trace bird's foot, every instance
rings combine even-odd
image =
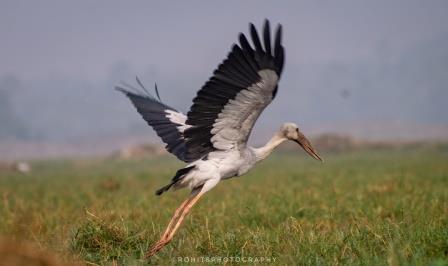
[[[145,259],[148,259],[154,255],[159,251],[167,244],[171,241],[165,239],[161,239],[155,244],[153,246],[150,250],[148,250],[145,256]]]

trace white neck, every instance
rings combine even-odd
[[[264,159],[269,156],[274,149],[284,141],[287,139],[279,132],[277,132],[263,147],[257,148],[253,148],[254,151],[256,156],[256,160],[259,161]]]

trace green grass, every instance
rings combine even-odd
[[[448,265],[448,153],[443,150],[374,151],[354,152],[341,155],[324,154],[326,162],[322,164],[297,154],[277,154],[260,164],[246,176],[222,182],[205,196],[193,210],[171,243],[150,261],[154,264],[180,263],[178,258],[226,257],[275,259],[276,264],[329,265],[345,264],[366,265]],[[161,197],[154,196],[154,190],[167,183],[180,164],[170,157],[127,161],[111,160],[66,160],[34,162],[32,174],[0,173],[0,235],[32,241],[41,247],[55,252],[66,261],[75,260],[108,265],[113,261],[126,265],[143,265],[142,255],[160,236],[175,209],[189,193],[185,190],[165,194]]]

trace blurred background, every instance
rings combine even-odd
[[[187,195],[187,189],[159,198],[152,193],[167,183],[182,163],[166,153],[159,138],[140,116],[127,98],[113,88],[123,81],[136,86],[136,75],[151,91],[156,81],[164,103],[186,113],[196,93],[226,56],[240,32],[247,33],[249,21],[261,28],[265,17],[274,25],[282,23],[286,61],[277,96],[260,117],[250,139],[252,145],[263,145],[283,122],[296,122],[325,160],[325,165],[314,161],[294,143],[284,145],[245,177],[221,183],[197,206],[171,245],[155,258],[154,264],[172,264],[180,258],[272,256],[282,265],[352,265],[448,265],[448,106],[448,0],[407,0],[211,1],[115,1],[0,0],[0,218],[0,265],[115,265],[146,265],[142,257],[152,243],[158,239],[172,212]]]
[[[184,112],[188,111],[193,97],[226,55],[240,32],[247,33],[249,21],[260,27],[266,17],[274,24],[281,23],[284,28],[284,44],[286,51],[286,63],[277,98],[265,111],[258,122],[251,139],[252,144],[262,144],[285,120],[297,123],[306,134],[314,136],[344,136],[344,138],[378,142],[441,141],[448,139],[448,1],[397,1],[227,1],[219,2],[197,1],[51,1],[4,1],[0,2],[0,159],[33,158],[106,154],[140,143],[161,144],[152,129],[148,127],[125,97],[113,89],[121,80],[133,84],[137,74],[148,88],[157,82],[162,101]]]

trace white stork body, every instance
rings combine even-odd
[[[187,174],[178,185],[175,185],[175,188],[188,187],[193,189],[209,182],[211,183],[207,186],[207,192],[221,180],[243,175],[250,171],[254,167],[256,163],[264,159],[280,144],[287,139],[276,134],[266,145],[260,148],[256,148],[248,146],[241,150],[216,151],[209,153],[206,160],[199,160],[187,165],[190,166],[194,166],[194,170]],[[284,125],[294,127],[293,123]]]
[[[249,171],[257,162],[266,158],[276,146],[287,139],[296,141],[315,159],[321,159],[294,123],[285,123],[266,145],[260,148],[254,148],[246,145],[257,118],[276,95],[284,61],[284,49],[281,43],[281,25],[277,27],[274,44],[271,50],[271,36],[269,22],[266,20],[262,37],[263,45],[254,26],[250,23],[250,32],[254,48],[249,43],[243,34],[239,34],[239,45],[235,44],[225,60],[218,66],[213,75],[197,93],[190,111],[185,115],[150,95],[137,78],[137,81],[145,93],[133,92],[129,90],[134,88],[128,85],[128,89],[116,87],[128,96],[141,115],[165,142],[167,150],[188,164],[177,172],[170,183],[158,190],[155,194],[160,195],[172,187],[177,188],[189,187],[192,191],[191,197],[178,208],[161,239],[148,253],[149,258],[170,241],[187,213],[200,197],[216,185],[220,180],[243,175]]]
[[[196,188],[208,183],[207,188],[207,192],[221,180],[243,175],[249,171],[254,166],[256,162],[254,154],[248,148],[242,152],[238,151],[218,151],[210,153],[207,160],[198,160],[189,165],[195,166],[194,170],[193,170],[185,176],[176,188],[184,187],[188,187],[192,189]]]

